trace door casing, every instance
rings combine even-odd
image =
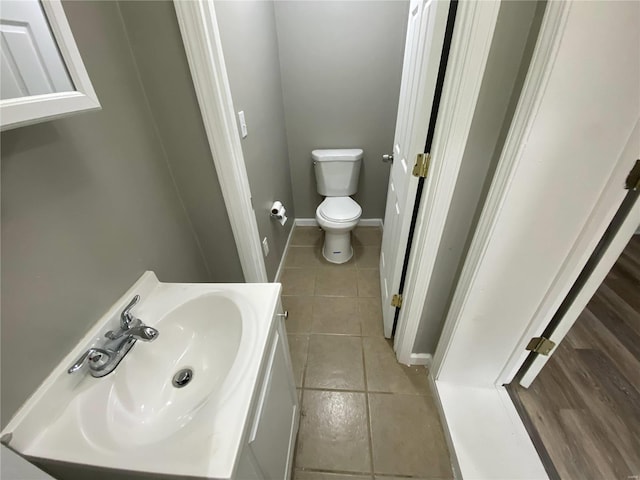
[[[495,175],[459,281],[432,364],[430,374],[462,476],[473,478],[495,478],[509,472],[510,478],[530,478],[536,466],[534,448],[522,456],[503,454],[519,442],[525,449],[532,444],[502,384],[510,383],[527,354],[525,347],[529,339],[542,331],[565,297],[619,206],[610,200],[610,188],[623,189],[616,172],[620,166],[628,172],[636,158],[624,158],[620,156],[638,119],[640,100],[640,5],[636,3],[560,1],[548,3],[529,70]],[[483,420],[491,412],[490,432],[483,430]],[[424,262],[417,264],[418,278]],[[607,32],[594,37],[593,31]]]
[[[246,282],[267,282],[267,278],[254,211],[251,205],[251,193],[239,136],[236,126],[232,99],[222,49],[214,2],[199,1],[187,2],[176,0],[174,4],[204,124],[233,232]],[[418,219],[418,226],[432,233],[414,244],[416,250],[437,251],[458,171],[479,91],[500,4],[500,0],[491,0],[484,2],[459,2],[456,24],[460,25],[455,30],[448,67],[452,73],[446,76],[440,114],[441,119],[435,133],[433,151],[447,162],[437,160],[425,191],[433,201],[429,206],[427,214]],[[425,363],[423,358],[418,358],[411,352],[417,332],[424,302],[415,302],[416,283],[414,279],[407,282],[405,289],[405,314],[401,312],[394,344],[399,362],[407,364]],[[430,277],[430,273],[419,277],[422,283]]]

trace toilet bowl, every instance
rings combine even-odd
[[[357,188],[361,162],[363,157],[363,149],[320,149],[312,151],[313,164],[316,178],[317,192],[325,197],[321,204],[316,208],[316,221],[325,232],[325,239],[322,251],[324,258],[329,262],[338,264],[347,262],[353,255],[353,250],[351,246],[351,232],[357,224],[362,213],[361,207],[349,196],[357,193]]]
[[[322,252],[325,259],[329,262],[339,264],[344,263],[351,259],[353,255],[353,249],[351,245],[351,232],[358,224],[362,211],[360,205],[348,196],[341,197],[328,197],[316,208],[316,220],[321,228],[325,231],[325,238]]]

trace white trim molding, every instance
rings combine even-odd
[[[275,283],[279,283],[286,260],[287,255],[289,250],[294,231],[297,224],[295,222],[292,228],[291,228],[281,257],[280,262],[273,281]]]
[[[214,2],[200,1],[185,1],[175,0],[174,5],[204,124],[236,244],[244,276],[246,282],[268,282],[255,214],[251,202],[251,192],[239,136],[236,126],[233,104],[222,49],[220,35],[215,13]]]
[[[427,367],[427,368],[431,365],[432,361],[432,355],[427,353],[412,353],[410,359],[410,365],[419,365],[419,366],[423,365]]]
[[[66,116],[83,111],[97,110],[101,107],[79,52],[60,0],[48,0],[40,2],[66,68],[74,86],[74,91],[51,93],[4,100],[0,100],[0,127],[2,131]]]
[[[437,123],[431,155],[433,160],[430,174],[427,179],[422,197],[414,241],[416,246],[410,259],[407,277],[407,286],[398,322],[398,331],[394,343],[398,361],[405,364],[412,363],[412,353],[436,259],[434,252],[438,251],[460,168],[489,53],[500,5],[499,1],[461,2],[459,4],[440,110],[440,116]]]

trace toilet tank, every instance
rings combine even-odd
[[[331,197],[344,196],[348,196],[356,193],[361,162],[363,154],[363,149],[328,149],[324,150],[312,150],[312,156],[318,193],[322,195]]]

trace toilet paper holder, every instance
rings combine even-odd
[[[273,202],[270,212],[270,216],[279,221],[283,226],[287,220],[286,214],[286,210],[280,201]]]
[[[270,213],[273,218],[280,219],[285,213],[285,209],[283,205],[280,201],[275,201],[272,206],[270,212]]]

